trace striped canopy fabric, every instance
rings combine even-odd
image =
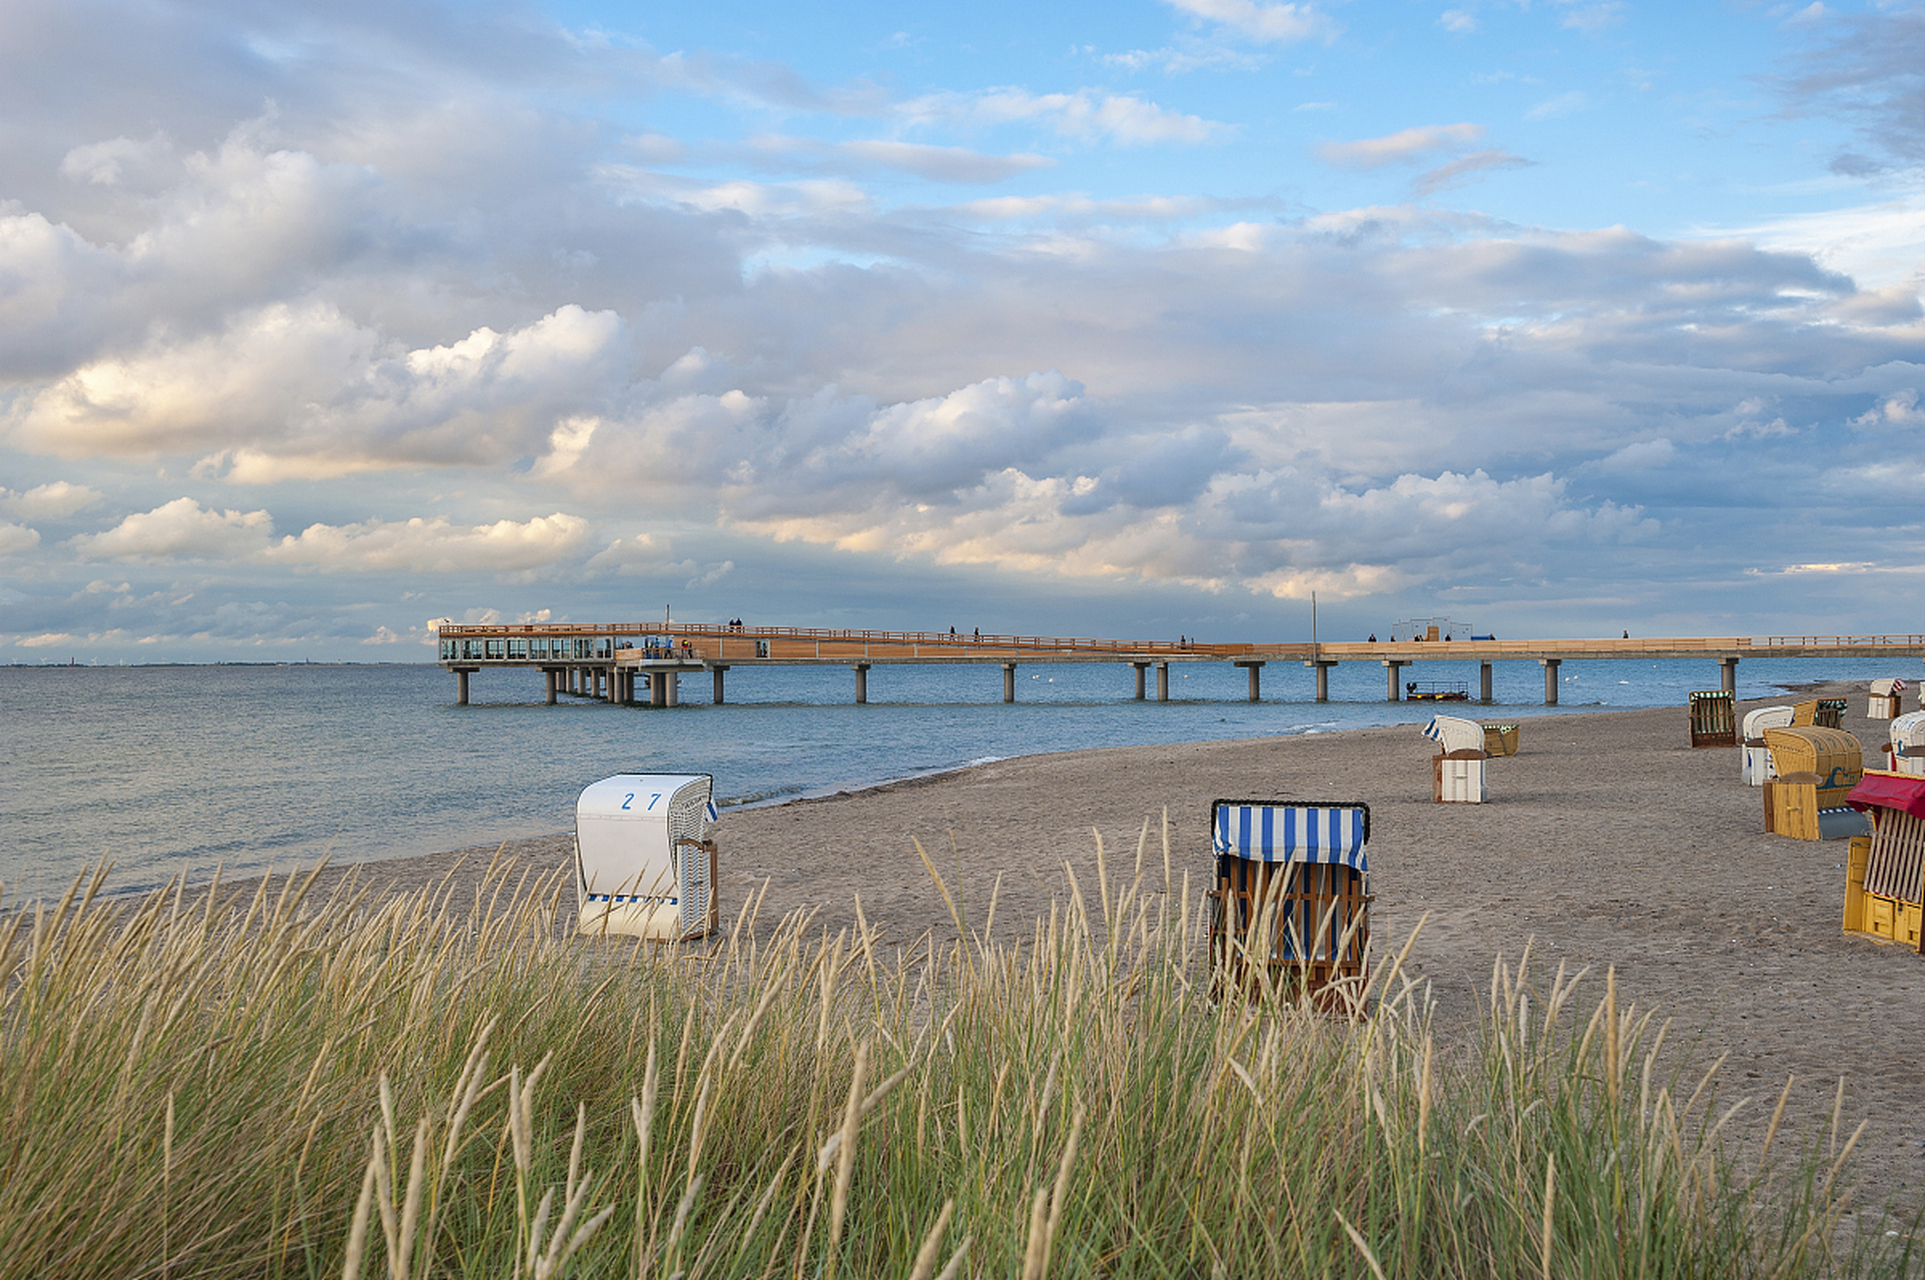
[[[1360,804],[1278,804],[1258,802],[1218,801],[1213,807],[1213,852],[1261,862],[1290,862],[1341,865],[1367,875],[1368,806]]]
[[[1461,750],[1482,750],[1485,745],[1484,726],[1479,722],[1459,717],[1441,716],[1434,717],[1422,730],[1423,736],[1439,743],[1446,752]]]

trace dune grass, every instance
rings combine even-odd
[[[1274,1000],[1213,1000],[1200,898],[1146,831],[1129,867],[1077,884],[1022,945],[990,942],[992,923],[952,934],[886,948],[866,926],[829,937],[801,916],[757,929],[747,913],[710,943],[671,948],[559,935],[560,878],[509,880],[497,866],[471,901],[443,889],[376,900],[353,882],[323,897],[297,884],[242,900],[176,886],[133,903],[106,900],[101,876],[0,924],[0,1276],[649,1276],[938,1276],[1775,1277],[1915,1272],[1904,1238],[1835,1253],[1849,1147],[1727,1158],[1714,1070],[1675,1075],[1652,1015],[1620,1003],[1612,984],[1497,962],[1480,1029],[1441,1044],[1420,988],[1382,955],[1362,1020],[1331,1019]]]

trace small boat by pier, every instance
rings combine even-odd
[[[1469,701],[1471,697],[1467,681],[1412,681],[1405,684],[1405,697],[1407,701],[1422,702],[1452,702]]]

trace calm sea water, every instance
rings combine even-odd
[[[454,706],[455,677],[430,666],[0,667],[0,878],[7,902],[58,893],[87,865],[112,859],[120,889],[162,884],[172,875],[294,866],[330,853],[338,861],[406,856],[570,828],[575,797],[591,781],[621,771],[712,772],[722,806],[775,801],[1024,754],[1094,747],[1311,733],[1370,725],[1424,722],[1428,707],[1385,703],[1382,667],[1349,663],[1332,671],[1332,703],[1313,703],[1311,672],[1293,663],[1263,669],[1264,703],[1247,703],[1245,673],[1223,663],[1171,668],[1172,702],[1133,702],[1128,665],[1022,665],[1015,705],[1002,704],[1000,667],[874,667],[867,706],[853,705],[853,673],[840,667],[731,670],[725,706],[710,706],[707,677],[682,679],[683,706],[662,711],[574,701],[544,706],[537,671],[486,672],[474,677],[471,706]],[[1560,711],[1682,705],[1688,690],[1717,687],[1716,662],[1565,662]],[[1919,675],[1914,663],[1885,660],[1747,660],[1739,667],[1741,698],[1770,696],[1785,682]],[[1468,714],[1517,717],[1544,713],[1542,671],[1534,663],[1497,663],[1494,705]],[[1475,663],[1429,663],[1405,669],[1405,679],[1477,681]]]

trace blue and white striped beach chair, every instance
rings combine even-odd
[[[1218,800],[1211,809],[1212,848],[1216,865],[1211,924],[1213,956],[1227,978],[1246,989],[1256,986],[1257,962],[1266,963],[1273,986],[1294,991],[1324,1007],[1340,1007],[1346,1002],[1329,988],[1344,980],[1355,994],[1366,969],[1368,941],[1368,868],[1369,808],[1365,803]]]

